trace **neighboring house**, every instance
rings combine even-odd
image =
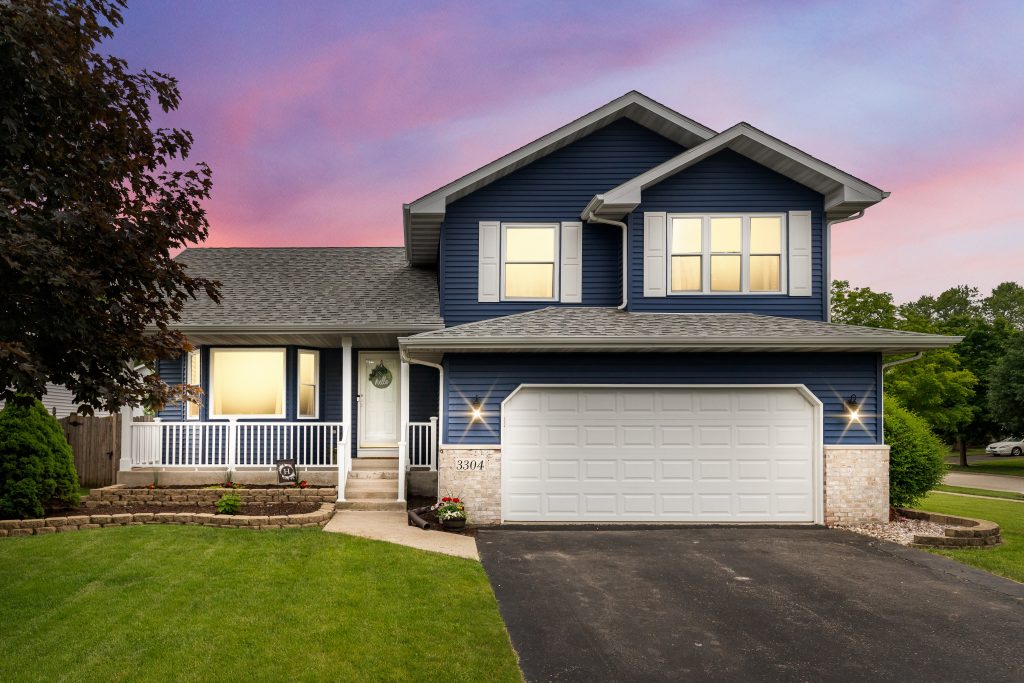
[[[65,386],[47,382],[45,395],[40,400],[46,409],[57,418],[63,418],[77,413],[79,405],[75,400],[72,392]],[[94,415],[99,417],[110,415],[107,411],[95,410]]]
[[[412,488],[461,495],[476,523],[533,521],[838,522],[887,518],[889,449],[882,444],[882,355],[950,346],[959,338],[839,325],[828,322],[830,227],[858,217],[888,194],[742,122],[719,134],[634,91],[404,207],[405,248],[188,249],[177,258],[194,273],[223,281],[223,303],[200,301],[186,308],[180,326],[199,351],[158,368],[165,380],[201,385],[206,395],[202,406],[169,406],[158,424],[136,424],[132,450],[122,463],[124,479],[143,480],[156,468],[180,472],[179,479],[266,477],[276,458],[296,457],[306,478],[341,482],[341,498],[351,507],[405,500],[407,476]]]

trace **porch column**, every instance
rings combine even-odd
[[[127,471],[131,470],[131,455],[133,447],[132,439],[133,435],[132,427],[134,411],[130,406],[121,407],[120,416],[119,471]]]
[[[338,475],[338,500],[343,502],[345,494],[344,490],[347,479],[347,465],[350,461],[350,455],[353,442],[352,428],[353,424],[352,411],[352,337],[343,337],[342,342],[342,408],[343,438],[342,443],[346,452],[339,452],[337,456]]]
[[[406,473],[409,460],[408,455],[408,438],[410,411],[410,389],[409,385],[410,369],[409,362],[401,358],[400,383],[400,420],[398,490],[398,501],[405,502],[406,498]]]

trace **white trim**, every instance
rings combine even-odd
[[[663,212],[644,212],[643,217],[643,282],[642,295],[646,298],[658,298],[666,296],[668,285],[665,279],[666,268],[669,260],[666,254],[667,244],[667,214]]]
[[[274,419],[286,419],[287,411],[287,349],[283,347],[238,347],[222,346],[220,347],[210,347],[209,351],[210,365],[209,371],[210,383],[210,397],[208,413],[208,420],[238,419],[247,420]],[[283,361],[282,394],[282,412],[278,414],[251,415],[247,414],[215,414],[213,410],[215,403],[215,395],[216,387],[213,380],[214,374],[214,356],[217,351],[228,352],[264,352],[277,351],[282,354]]]
[[[320,350],[314,349],[298,348],[296,358],[296,419],[300,421],[307,420],[318,420],[320,416],[320,394],[321,390],[320,373]],[[301,389],[304,385],[302,381],[301,364],[301,359],[303,354],[310,354],[313,356],[314,370],[314,414],[311,416],[305,416],[301,415]]]
[[[579,221],[565,221],[560,223],[560,272],[559,276],[560,288],[560,302],[565,303],[582,303],[582,284],[583,262],[582,254],[583,236],[583,223]]]
[[[500,226],[499,260],[500,266],[500,300],[512,302],[559,302],[561,270],[561,225],[557,223],[502,222]],[[520,297],[510,297],[506,295],[506,279],[505,274],[507,262],[506,255],[506,236],[509,228],[514,229],[522,228],[529,229],[551,229],[553,233],[553,261],[549,262],[553,265],[552,284],[552,297],[546,298]],[[550,261],[514,261],[512,265],[546,264]]]
[[[201,353],[200,349],[196,349],[186,354],[185,373],[185,384],[191,386],[197,386],[201,387],[202,371],[202,366]],[[190,401],[186,401],[184,407],[184,417],[185,421],[197,421],[201,419],[201,415],[202,407],[200,403],[195,403]],[[192,377],[192,358],[197,359],[199,377]],[[196,407],[196,415],[190,415],[190,406]]]
[[[684,384],[667,383],[663,384],[639,383],[635,384],[575,383],[566,384],[548,383],[525,383],[517,386],[501,403],[501,412],[499,417],[501,424],[501,434],[504,433],[506,404],[523,389],[570,388],[602,388],[619,389],[623,388],[640,389],[650,388],[655,389],[675,388],[682,389],[745,389],[749,388],[774,389],[795,389],[810,404],[814,412],[812,466],[814,518],[813,523],[819,525],[824,524],[824,482],[823,403],[806,385],[785,383],[775,384]],[[505,467],[501,469],[501,520],[505,520]],[[486,449],[486,444],[478,446]]]
[[[478,225],[478,266],[477,270],[478,286],[478,302],[498,302],[501,297],[501,281],[502,277],[501,250],[502,233],[499,221],[480,221]]]
[[[788,237],[787,215],[782,212],[702,213],[670,213],[666,215],[665,236],[666,240],[665,260],[666,276],[666,296],[672,297],[689,296],[786,296],[788,289]],[[750,246],[750,226],[751,218],[778,218],[780,222],[780,270],[779,277],[780,289],[772,291],[750,291],[750,256],[769,255],[775,254],[752,254]],[[741,220],[741,252],[729,252],[740,257],[741,261],[740,272],[741,278],[740,291],[711,291],[711,256],[724,254],[724,252],[711,252],[711,221],[718,218],[737,218]],[[701,256],[702,289],[698,291],[694,290],[673,290],[671,286],[672,280],[672,258],[679,256]],[[698,218],[702,220],[701,252],[675,254],[672,249],[673,239],[673,218]]]

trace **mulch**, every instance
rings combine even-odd
[[[425,511],[427,512],[418,513],[420,517],[430,524],[430,530],[473,537],[477,536],[477,528],[471,525],[467,525],[464,529],[448,529],[444,528],[438,519],[434,511]],[[437,500],[430,497],[407,496],[407,509],[410,510],[433,505]]]
[[[195,484],[189,485],[158,485],[153,488],[160,490],[174,490],[187,489],[189,490],[202,489],[237,488],[235,487],[225,487]],[[236,487],[241,490],[250,489],[261,489],[302,490],[302,487],[288,485],[274,484],[259,485],[253,484],[244,484]],[[337,488],[324,485],[308,485],[305,489],[316,489]],[[148,486],[134,486],[132,487],[126,487],[137,489],[148,488]]]
[[[100,514],[104,515],[126,513],[218,513],[215,504],[180,504],[154,505],[150,503],[131,503],[125,504],[113,503],[110,507],[98,508],[81,508],[77,514]],[[242,504],[240,515],[274,516],[307,513],[317,511],[320,507],[320,503],[308,502],[285,502],[281,503],[252,503]],[[75,514],[73,511],[65,514]]]

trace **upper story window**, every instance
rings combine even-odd
[[[298,351],[298,386],[297,390],[298,402],[297,414],[299,418],[317,418],[319,405],[319,352],[314,350],[303,350]]]
[[[210,415],[212,419],[233,417],[252,418],[285,418],[285,348],[223,348],[210,350]]]
[[[185,384],[197,387],[201,385],[201,357],[199,349],[189,352],[186,358],[185,375]],[[198,420],[200,417],[200,403],[193,401],[188,401],[186,404],[186,419],[191,420]]]
[[[668,214],[669,270],[670,294],[782,293],[783,289],[784,218],[781,214],[715,215]]]
[[[540,301],[557,299],[559,224],[510,224],[502,224],[501,272],[502,300],[527,300]]]

